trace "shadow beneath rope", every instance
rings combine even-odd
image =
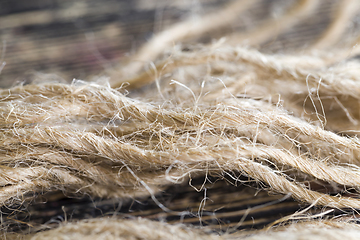
[[[243,230],[260,229],[284,217],[304,209],[310,205],[298,203],[289,196],[270,194],[265,190],[261,190],[253,183],[242,184],[237,186],[229,179],[208,176],[205,182],[203,176],[192,180],[188,183],[170,186],[165,190],[154,197],[164,206],[160,206],[150,197],[144,197],[133,199],[99,199],[86,196],[66,196],[61,192],[53,192],[37,197],[28,204],[8,206],[1,208],[1,227],[8,232],[16,232],[29,233],[53,228],[64,222],[99,217],[134,218],[141,217],[157,221],[162,221],[172,224],[179,223],[196,226],[205,226],[218,233],[230,233],[236,230]],[[312,207],[309,211],[313,213],[326,211],[323,208]],[[244,182],[250,180],[243,178]],[[332,216],[337,213],[331,212]]]

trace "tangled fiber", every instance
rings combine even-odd
[[[149,195],[163,211],[170,211],[154,196],[169,185],[179,184],[196,176],[230,177],[239,184],[255,180],[259,187],[271,192],[288,195],[302,203],[330,208],[350,210],[353,215],[344,219],[321,220],[295,223],[265,232],[235,232],[219,235],[212,233],[212,229],[170,224],[141,219],[125,219],[111,218],[83,220],[77,223],[66,223],[52,230],[22,235],[4,233],[7,238],[42,239],[165,239],[172,235],[174,239],[284,239],[315,236],[319,239],[357,239],[360,235],[359,226],[354,223],[356,210],[360,208],[360,142],[358,137],[360,114],[360,62],[354,57],[359,50],[337,45],[331,52],[319,50],[331,35],[333,40],[342,33],[337,29],[353,15],[356,1],[344,1],[347,5],[341,8],[329,28],[315,44],[306,51],[291,53],[264,53],[253,47],[239,44],[235,46],[230,42],[240,36],[232,36],[229,43],[222,40],[204,45],[167,47],[171,41],[178,41],[211,30],[210,26],[199,27],[213,16],[204,17],[193,30],[183,33],[187,22],[180,24],[169,30],[180,34],[170,35],[165,31],[142,48],[134,58],[153,63],[146,65],[131,61],[120,70],[112,71],[109,85],[102,79],[96,82],[75,81],[71,84],[57,83],[41,83],[17,86],[0,90],[0,205],[4,206],[31,201],[34,195],[59,190],[69,194],[108,198],[132,198]],[[282,18],[294,20],[279,28],[285,31],[315,8],[319,1],[300,1]],[[274,33],[265,25],[246,35],[264,43]],[[249,1],[233,3],[238,11],[244,11],[251,5]],[[224,25],[234,19],[235,13],[224,20]],[[224,15],[233,7],[222,10]],[[293,218],[285,217],[284,222]],[[247,176],[247,181],[239,176]]]
[[[26,239],[34,240],[43,239],[45,240],[50,239],[60,240],[81,238],[82,239],[169,239],[169,235],[173,240],[182,239],[193,239],[197,240],[206,239],[216,240],[233,239],[257,240],[258,239],[307,239],[312,238],[321,239],[337,239],[344,238],[352,240],[357,239],[360,229],[358,225],[346,223],[340,223],[330,221],[316,222],[309,222],[295,225],[285,228],[279,228],[274,231],[261,232],[255,235],[247,233],[241,233],[235,236],[226,234],[221,236],[206,233],[197,229],[193,229],[183,226],[172,225],[141,219],[128,220],[110,219],[100,219],[85,220],[74,224],[66,224],[56,229],[40,233],[32,236],[30,234]],[[17,239],[20,235],[13,234],[8,236],[8,239]],[[299,234],[303,238],[298,238]]]

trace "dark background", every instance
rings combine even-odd
[[[102,0],[0,0],[0,60],[7,63],[0,74],[0,87],[9,87],[21,83],[28,83],[36,79],[45,78],[47,82],[53,79],[69,82],[73,79],[92,80],[91,76],[101,74],[104,70],[119,67],[121,60],[134,53],[138,48],[155,34],[184,19],[191,17],[198,17],[209,12],[214,12],[232,0]],[[330,16],[339,0],[323,0],[321,5],[314,13],[290,30],[282,34],[263,46],[263,51],[283,51],[296,48],[306,47],[307,43],[318,36],[329,23]],[[208,42],[233,32],[248,30],[269,19],[279,16],[285,12],[297,0],[260,0],[247,11],[239,16],[239,19],[225,28],[219,29],[197,39],[192,39],[189,43]],[[54,74],[44,76],[40,74]]]
[[[159,32],[173,23],[189,16],[209,11],[227,2],[223,0],[197,1],[187,0],[183,1],[147,0],[80,0],[76,1],[66,0],[0,0],[0,35],[1,59],[7,63],[0,75],[0,87],[9,87],[15,84],[32,81],[39,72],[55,74],[66,81],[70,81],[74,78],[86,80],[91,75],[100,73],[105,69],[116,67],[124,56],[134,53],[138,47],[151,37],[155,32]]]

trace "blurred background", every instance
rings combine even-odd
[[[45,73],[48,80],[53,79],[70,82],[75,79],[91,80],[91,76],[101,73],[105,70],[118,68],[123,59],[134,54],[138,48],[158,33],[185,19],[197,19],[208,13],[215,13],[236,0],[118,0],[35,0],[31,1],[21,0],[0,0],[0,37],[1,51],[0,58],[3,67],[0,76],[0,87],[8,87],[21,83],[29,83]],[[306,17],[300,19],[285,31],[280,31],[271,38],[255,47],[267,52],[277,52],[297,50],[305,48],[323,33],[329,25],[341,3],[347,1],[333,0],[320,1],[316,0],[305,1],[293,0],[244,0],[252,2],[248,9],[242,12],[230,24],[184,41],[191,44],[206,43],[235,33],[248,32],[275,19],[274,32],[277,28],[276,19],[281,21],[281,17],[292,9],[297,4],[313,4]],[[354,34],[359,27],[358,21],[359,17],[355,15],[346,27],[348,34]]]

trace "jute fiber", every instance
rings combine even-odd
[[[295,26],[319,9],[324,1],[304,0],[295,1],[275,20],[269,20],[254,28],[200,44],[181,44],[181,42],[197,39],[236,20],[239,15],[250,9],[257,1],[231,1],[224,8],[193,20],[185,20],[156,35],[118,68],[106,72],[108,79],[103,77],[91,82],[76,80],[69,84],[44,81],[0,90],[0,207],[30,202],[35,195],[59,190],[69,195],[85,195],[104,198],[134,198],[149,195],[163,212],[172,212],[155,196],[169,186],[183,183],[196,176],[216,176],[221,179],[232,178],[238,185],[256,181],[258,189],[289,196],[302,203],[324,207],[324,211],[315,214],[304,210],[277,220],[265,228],[257,231],[230,231],[220,234],[208,227],[199,227],[135,218],[106,217],[75,222],[67,221],[54,228],[44,226],[20,233],[3,232],[4,239],[310,239],[358,239],[360,235],[357,212],[360,208],[360,142],[358,138],[360,114],[360,64],[357,58],[359,51],[356,34],[347,32],[360,8],[359,1],[335,1],[330,22],[320,35],[301,47],[286,51],[271,50],[271,41]],[[348,211],[332,218],[325,217],[332,210]]]

